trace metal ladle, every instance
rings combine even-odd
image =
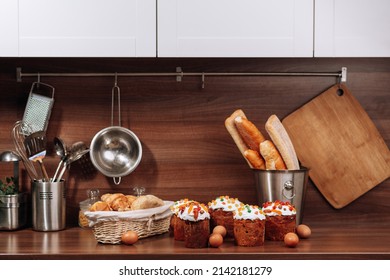
[[[67,160],[66,160],[59,176],[57,180],[56,178],[56,181],[60,181],[66,170],[70,165],[72,163],[78,160],[87,153],[89,152],[89,150],[85,144],[85,143],[81,141],[75,143],[71,146]]]
[[[52,181],[56,181],[56,178],[62,164],[65,163],[68,157],[68,152],[66,146],[64,142],[61,138],[57,137],[55,137],[54,140],[54,147],[57,155],[60,156],[61,159],[56,170],[54,175],[52,179]]]

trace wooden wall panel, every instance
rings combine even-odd
[[[206,77],[204,90],[199,77],[184,77],[180,84],[172,77],[118,77],[118,84],[121,90],[122,124],[136,133],[142,142],[144,153],[141,163],[135,171],[122,179],[122,183],[118,186],[94,169],[90,161],[76,162],[67,174],[68,221],[74,225],[77,221],[78,202],[86,198],[86,190],[97,187],[103,192],[121,192],[132,193],[133,186],[144,186],[148,191],[165,199],[174,200],[187,197],[206,202],[221,194],[235,196],[248,203],[257,203],[253,175],[224,127],[224,119],[238,108],[242,108],[250,119],[255,122],[264,133],[264,123],[270,114],[277,114],[281,119],[335,83],[336,79],[332,77]],[[22,117],[31,83],[37,79],[29,77],[17,84],[15,75],[16,67],[22,67],[23,72],[172,72],[180,65],[184,72],[328,72],[339,71],[343,65],[349,68],[347,85],[369,114],[388,144],[390,143],[390,59],[384,59],[176,59],[114,59],[0,58],[0,151],[13,149],[10,133],[13,123]],[[90,77],[86,78],[72,77],[41,77],[42,81],[51,84],[56,88],[55,101],[48,129],[48,156],[45,163],[49,173],[53,175],[59,159],[53,149],[52,139],[58,135],[69,145],[77,141],[83,141],[89,146],[94,135],[101,129],[110,125],[111,93],[114,79],[109,77]],[[313,184],[309,182],[305,214],[306,221],[313,223],[326,219],[338,219],[340,224],[371,220],[377,223],[390,220],[390,215],[381,216],[390,198],[389,179],[350,205],[340,210],[333,209],[324,199]],[[29,192],[29,179],[24,173],[23,188]]]

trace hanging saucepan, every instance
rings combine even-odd
[[[103,129],[96,134],[92,140],[90,147],[90,155],[93,165],[103,174],[108,177],[112,177],[115,184],[118,185],[120,182],[122,177],[127,175],[134,171],[141,161],[142,155],[142,148],[141,143],[137,136],[130,130],[121,126],[120,99],[120,89],[117,85],[117,80],[115,76],[115,84],[112,90],[111,126]],[[115,91],[117,91],[118,100],[119,124],[118,126],[113,126],[114,102]]]

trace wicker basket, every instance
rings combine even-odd
[[[139,239],[164,233],[169,231],[170,220],[172,213],[170,209],[171,202],[165,202],[165,206],[150,209],[122,212],[104,211],[98,212],[86,212],[85,214],[89,221],[96,240],[100,243],[111,244],[120,244],[122,234],[130,230],[137,232]]]

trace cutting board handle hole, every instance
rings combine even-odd
[[[344,94],[344,90],[341,88],[339,88],[336,93],[337,93],[338,96],[342,96]]]

